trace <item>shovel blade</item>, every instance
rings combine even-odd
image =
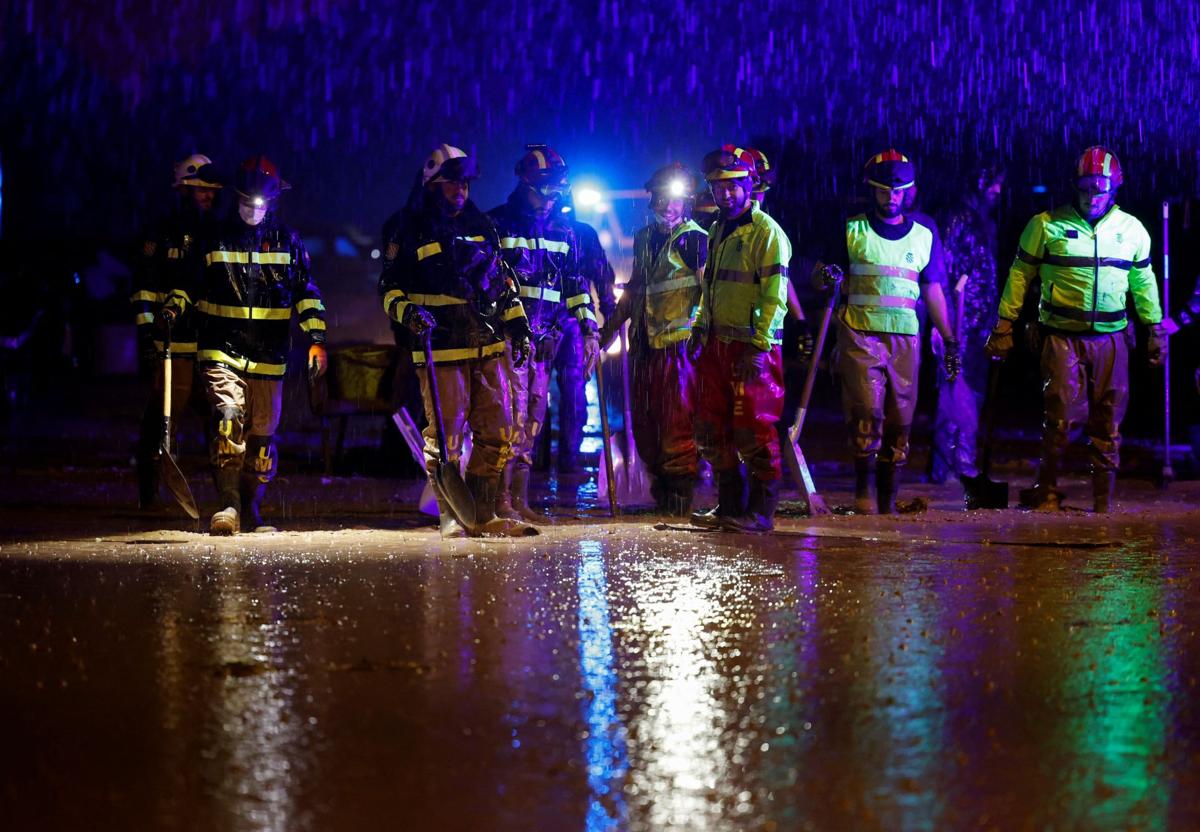
[[[161,480],[165,484],[175,500],[191,519],[198,520],[200,516],[196,502],[186,479],[173,457],[164,450],[160,452],[160,459],[159,463]]]
[[[477,523],[477,512],[474,498],[454,463],[439,463],[436,467],[433,480],[435,488],[453,515],[466,530],[473,530]]]
[[[1007,482],[990,480],[984,473],[974,477],[962,477],[961,481],[964,488],[964,503],[967,510],[982,509],[1007,509],[1009,501],[1009,486]]]

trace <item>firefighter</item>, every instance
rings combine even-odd
[[[790,242],[778,224],[758,207],[752,192],[757,178],[753,158],[746,150],[728,144],[706,155],[701,165],[720,215],[709,231],[709,253],[703,273],[700,305],[687,348],[697,368],[696,435],[700,453],[710,461],[718,481],[718,504],[712,509],[690,515],[694,524],[740,531],[771,531],[779,496],[781,472],[779,438],[775,427],[782,413],[783,387],[781,328],[786,309]],[[742,466],[749,475],[748,497]]]
[[[546,418],[549,379],[560,336],[560,324],[564,311],[578,321],[583,341],[581,360],[585,377],[589,376],[599,356],[597,320],[590,295],[581,275],[578,238],[556,209],[569,190],[568,167],[559,154],[547,145],[529,145],[514,169],[519,181],[506,202],[489,212],[497,227],[504,260],[516,273],[522,302],[528,317],[534,351],[530,359],[517,367],[515,353],[510,348],[507,357],[514,415],[513,457],[506,469],[497,511],[501,516],[520,517],[532,522],[544,519],[529,507],[528,491],[533,449]]]
[[[659,512],[681,517],[689,516],[697,475],[698,457],[695,440],[695,369],[686,349],[700,301],[700,276],[707,258],[707,234],[690,216],[696,193],[696,179],[683,165],[676,163],[657,170],[645,184],[655,221],[637,232],[634,241],[634,263],[630,278],[612,316],[607,318],[601,332],[601,346],[607,348],[627,319],[632,321],[630,336],[631,397],[633,433],[638,453],[654,477],[651,489]]]
[[[996,262],[998,245],[995,211],[1003,189],[1005,174],[1002,168],[991,164],[975,171],[962,201],[946,215],[942,223],[944,255],[948,284],[953,287],[965,277],[962,289],[963,321],[957,321],[957,303],[948,303],[955,316],[954,325],[963,358],[962,373],[956,382],[950,382],[944,373],[940,374],[935,422],[930,461],[930,480],[941,484],[952,474],[964,479],[978,476],[976,434],[987,380],[989,360],[984,352],[999,294]]]
[[[916,404],[920,353],[920,328],[916,310],[919,299],[924,301],[931,321],[945,344],[944,365],[948,378],[956,377],[960,363],[959,347],[949,326],[943,292],[944,262],[937,231],[930,220],[903,214],[904,192],[915,185],[915,169],[907,157],[892,148],[869,159],[864,169],[864,180],[871,193],[871,211],[851,217],[846,224],[846,256],[849,266],[836,316],[838,327],[838,369],[843,383],[843,402],[855,461],[855,510],[861,513],[895,513],[898,471],[907,461],[911,425]],[[875,467],[875,501],[871,497],[871,468]]]
[[[213,535],[231,535],[241,531],[272,532],[277,529],[265,523],[260,513],[267,485],[276,477],[278,457],[274,436],[281,417],[283,386],[293,315],[310,341],[307,364],[310,377],[320,377],[327,367],[325,308],[318,288],[311,276],[309,257],[298,233],[278,222],[275,210],[281,192],[290,188],[267,157],[259,155],[245,159],[234,176],[238,201],[237,214],[219,225],[203,244],[183,284],[173,290],[163,311],[172,317],[194,309],[198,316],[198,370],[216,426],[211,455],[219,507],[209,523]]]
[[[1063,495],[1057,488],[1058,469],[1072,433],[1082,428],[1089,440],[1094,512],[1110,512],[1119,462],[1120,425],[1128,403],[1128,356],[1131,338],[1126,303],[1131,293],[1138,318],[1149,327],[1148,354],[1150,366],[1161,366],[1167,352],[1167,335],[1150,258],[1150,237],[1144,226],[1115,203],[1116,192],[1124,180],[1120,162],[1110,150],[1095,145],[1084,150],[1074,169],[1075,201],[1032,217],[1024,230],[999,303],[998,319],[987,344],[988,353],[1003,359],[1012,348],[1013,322],[1017,319],[1030,281],[1036,276],[1042,279],[1037,327],[1040,337],[1044,406],[1042,455],[1035,484],[1019,493],[1022,506],[1051,510],[1059,508]]]
[[[174,181],[177,203],[173,213],[146,231],[139,256],[135,263],[131,300],[135,314],[140,375],[152,379],[148,400],[141,420],[136,457],[139,507],[149,509],[156,501],[158,486],[157,454],[161,438],[163,407],[163,374],[160,360],[164,323],[158,314],[186,259],[194,255],[200,239],[210,231],[213,224],[215,198],[222,185],[209,156],[192,154],[174,165]],[[176,426],[190,399],[195,369],[196,335],[193,317],[189,315],[175,321],[171,333],[172,374],[171,425]]]
[[[464,530],[439,494],[440,530],[442,537],[512,533],[506,521],[497,521],[494,514],[501,474],[512,454],[513,424],[510,385],[505,361],[506,333],[512,338],[513,365],[521,369],[529,356],[529,328],[513,277],[500,255],[500,244],[494,224],[469,198],[470,183],[479,176],[476,161],[460,149],[443,143],[430,154],[422,169],[421,178],[384,243],[383,270],[378,284],[386,315],[408,333],[407,346],[418,369],[427,423],[424,433],[426,466],[431,478],[440,458],[432,394],[424,350],[425,339],[430,337],[450,464],[458,465],[466,426],[470,425],[472,446],[466,482],[477,506],[477,528]]]

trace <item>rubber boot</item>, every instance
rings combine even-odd
[[[530,536],[539,534],[537,529],[524,521],[497,516],[495,510],[501,482],[500,476],[487,477],[468,473],[465,482],[475,499],[477,524],[474,531],[476,535],[492,537],[501,536]]]
[[[873,459],[869,457],[855,457],[855,487],[854,510],[856,514],[875,514],[876,506],[871,487],[872,464]]]
[[[692,524],[703,527],[715,529],[720,528],[723,518],[738,516],[745,513],[744,503],[746,483],[741,468],[737,467],[730,470],[719,472],[718,483],[718,501],[716,506],[706,511],[693,512],[689,518]]]
[[[1033,486],[1019,491],[1019,502],[1020,506],[1037,510],[1056,511],[1060,509],[1062,500],[1064,496],[1063,492],[1057,488],[1057,477],[1058,459],[1047,457],[1040,463],[1037,478]]]
[[[690,515],[694,492],[695,480],[690,477],[666,477],[662,478],[664,488],[664,497],[662,502],[661,509],[665,514],[675,518],[686,518]]]
[[[893,462],[877,462],[876,471],[876,503],[878,513],[882,515],[896,514],[897,474],[897,468]]]
[[[279,531],[276,526],[265,523],[261,515],[261,506],[267,487],[267,483],[263,483],[254,478],[243,478],[241,482],[241,513],[240,524],[247,532],[264,533],[274,533]]]
[[[533,510],[528,503],[528,494],[529,480],[531,471],[529,467],[522,465],[513,467],[510,491],[512,510],[523,520],[532,524],[542,523],[546,522],[547,518]]]
[[[494,512],[498,518],[510,520],[522,520],[521,516],[513,509],[511,494],[511,482],[514,465],[510,463],[504,468],[498,488]]]
[[[758,533],[774,531],[773,519],[778,505],[781,480],[764,481],[752,476],[746,512],[740,516],[724,518],[722,522],[722,528],[731,531]]]
[[[240,529],[239,506],[241,502],[239,486],[240,471],[234,467],[217,468],[214,476],[214,480],[218,494],[218,503],[224,507],[214,513],[210,521],[210,534],[220,536],[236,535]]]
[[[1111,470],[1093,471],[1092,477],[1094,512],[1098,514],[1106,514],[1112,511],[1114,504],[1114,496],[1116,477],[1116,472]]]

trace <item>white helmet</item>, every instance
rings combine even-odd
[[[447,180],[473,179],[478,177],[478,168],[474,161],[463,150],[443,143],[436,148],[427,159],[422,169],[422,184],[427,185],[432,182]]]
[[[223,187],[217,176],[210,158],[201,154],[193,154],[174,164],[174,187],[185,186],[215,188]]]

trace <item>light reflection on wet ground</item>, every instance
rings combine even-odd
[[[1193,519],[1165,525],[1044,524],[999,531],[976,521],[938,530],[953,543],[934,540],[924,524],[840,518],[817,524],[789,520],[787,537],[745,538],[652,530],[646,522],[595,527],[559,526],[530,541],[441,543],[431,532],[344,531],[218,541],[174,531],[68,543],[4,544],[0,562],[0,702],[14,718],[5,733],[0,810],[8,828],[321,829],[397,828],[668,829],[1195,828],[1200,822],[1200,705],[1197,696],[1200,569]]]

